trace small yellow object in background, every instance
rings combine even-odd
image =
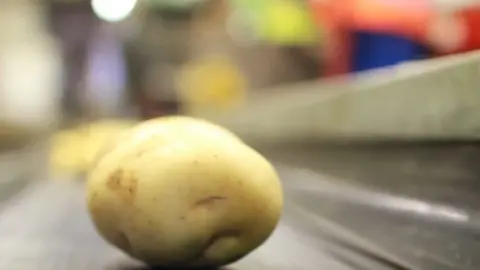
[[[227,58],[218,56],[214,56],[191,62],[180,74],[179,86],[181,95],[187,107],[192,108],[224,111],[235,107],[241,105],[245,98],[246,92],[246,81],[244,76],[236,65]]]
[[[261,35],[266,41],[283,45],[310,45],[317,41],[318,32],[312,17],[308,10],[308,8],[297,1],[287,0],[278,0],[274,1],[268,1],[269,5],[263,11],[261,30]]]
[[[72,129],[60,131],[53,135],[51,139],[51,146],[50,161],[51,171],[55,174],[60,174],[73,175],[85,173],[90,167],[95,160],[99,151],[103,147],[105,143],[109,141],[113,138],[131,127],[134,123],[132,122],[116,120],[102,120],[104,121],[95,122],[76,127]]]

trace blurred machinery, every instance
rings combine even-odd
[[[72,131],[54,138],[56,151],[70,149],[83,158],[55,158],[56,162],[72,160],[74,171],[85,170],[89,154],[76,153],[96,147],[79,147],[84,143],[98,146],[106,135],[92,135],[97,131],[83,132],[90,121],[106,117],[130,118],[138,116],[130,107],[132,102],[140,106],[140,117],[146,118],[182,112],[215,120],[236,111],[243,112],[237,121],[224,123],[239,133],[266,136],[266,140],[276,137],[339,139],[364,137],[371,138],[448,138],[476,134],[475,120],[465,115],[476,108],[471,87],[450,87],[451,83],[435,84],[439,81],[425,78],[457,78],[462,85],[474,81],[475,54],[443,60],[401,66],[352,77],[290,85],[289,83],[317,77],[319,59],[309,49],[317,50],[322,34],[313,30],[306,6],[286,1],[262,3],[213,1],[171,2],[127,2],[114,10],[125,15],[98,15],[106,10],[107,1],[91,3],[87,1],[52,1],[50,7],[51,25],[61,44],[59,52],[50,52],[51,64],[61,54],[66,68],[64,109],[87,124],[73,125]],[[230,25],[238,12],[242,13],[243,23],[257,31],[257,39],[248,44],[239,43],[232,35]],[[297,21],[296,28],[277,29],[279,22]],[[48,90],[53,94],[44,96],[45,100],[58,100],[60,90]],[[14,108],[13,104],[27,105],[18,94],[17,101],[3,108]],[[117,133],[108,127],[98,129],[100,134]],[[53,119],[43,120],[29,118],[36,123],[54,123]],[[60,107],[58,103],[49,113],[51,118]],[[48,70],[60,76],[53,63]],[[411,108],[405,112],[403,103],[409,103]],[[262,22],[253,18],[254,14],[266,20]],[[284,87],[271,87],[279,84],[288,84]],[[428,111],[423,105],[429,99]],[[11,111],[10,115],[17,117],[21,115]],[[119,53],[105,57],[114,50]],[[29,111],[28,115],[42,115]],[[69,154],[53,154],[62,157]],[[303,33],[302,37],[291,34]],[[36,108],[30,104],[28,110]],[[22,93],[16,90],[10,93]]]
[[[447,79],[456,73],[449,70],[463,70],[459,65],[471,68],[472,60],[460,60],[456,58],[386,69],[366,75],[288,86],[292,83],[317,78],[321,59],[315,51],[321,46],[323,31],[315,28],[307,4],[288,0],[259,2],[219,1],[125,1],[110,9],[113,3],[105,0],[85,1],[60,1],[49,1],[49,7],[21,2],[5,6],[5,13],[24,12],[25,16],[4,16],[3,24],[18,27],[17,31],[6,31],[2,53],[3,77],[2,90],[7,94],[1,99],[4,118],[23,127],[41,125],[57,126],[61,109],[61,87],[58,82],[63,82],[63,108],[68,122],[89,122],[100,118],[151,117],[174,113],[186,113],[212,119],[240,109],[246,104],[249,111],[240,118],[265,119],[252,131],[267,132],[275,127],[278,131],[267,133],[285,137],[290,133],[313,137],[397,136],[400,125],[404,136],[448,136],[464,134],[473,121],[454,108],[472,93],[470,89],[448,87],[447,83],[437,86],[431,81],[425,82],[426,87],[404,87],[399,85],[419,85],[429,76]],[[19,138],[20,129],[3,127],[2,132],[10,138]],[[238,40],[245,31],[254,33],[255,38],[245,43]],[[18,78],[26,68],[30,68],[31,84]],[[423,99],[437,99],[429,110],[424,110]],[[416,105],[406,113],[398,99]],[[462,82],[473,80],[473,71],[463,72]],[[44,94],[27,95],[36,98],[25,99],[26,92],[34,88]],[[466,110],[474,109],[477,105],[470,99]],[[251,100],[261,109],[251,109]],[[50,25],[55,35],[49,33],[46,25]],[[475,59],[473,54],[460,59]],[[358,90],[363,88],[383,90],[368,91]],[[24,57],[29,64],[19,64]],[[25,18],[13,23],[17,17]],[[457,123],[451,129],[449,123]],[[407,31],[405,27],[396,31]],[[141,108],[135,112],[135,105]]]
[[[357,75],[297,84],[278,88],[253,97],[249,105],[241,109],[222,122],[228,127],[247,138],[257,139],[265,143],[271,142],[286,143],[293,141],[313,140],[326,142],[350,140],[384,141],[441,140],[478,140],[480,127],[478,123],[477,113],[480,108],[479,94],[477,90],[480,55],[477,51],[466,54],[458,55],[424,61],[413,62],[363,73]],[[222,117],[216,117],[220,122]]]

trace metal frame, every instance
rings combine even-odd
[[[216,120],[241,135],[247,137],[267,140],[312,138],[321,140],[360,139],[479,139],[480,132],[480,52],[464,54],[424,61],[401,64],[390,68],[386,68],[331,80],[322,80],[274,89],[260,92],[273,93],[266,95],[251,95],[251,101],[246,106],[233,113],[230,117]]]

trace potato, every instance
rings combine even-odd
[[[116,120],[101,120],[101,121],[85,124],[72,129],[60,131],[54,134],[51,138],[51,142],[50,165],[53,172],[82,173],[88,170],[91,165],[95,162],[99,152],[105,143],[127,130],[133,126],[133,122]]]
[[[78,132],[70,131],[60,131],[53,135],[50,141],[51,145],[50,156],[50,162],[51,170],[56,173],[77,173],[81,171],[84,166],[83,151],[85,147],[85,141],[83,137]]]
[[[184,116],[168,116],[149,120],[135,126],[135,129],[120,133],[102,146],[97,152],[93,163],[95,163],[107,153],[115,149],[120,148],[124,141],[129,141],[128,147],[132,147],[132,144],[139,145],[144,144],[144,140],[148,140],[150,136],[155,136],[159,133],[163,133],[167,132],[176,136],[194,136],[200,138],[206,138],[216,140],[225,140],[223,139],[241,141],[238,137],[226,129],[217,125],[211,123],[207,121]]]
[[[180,133],[183,135],[191,135],[200,137],[204,137],[207,139],[232,139],[236,140],[241,141],[238,137],[228,130],[224,128],[204,120],[183,116],[171,116],[167,117],[163,117],[147,121],[140,125],[139,125],[141,129],[144,126],[148,126],[154,128],[163,129],[168,128],[168,130],[177,129],[176,136]],[[168,125],[158,125],[161,123],[165,123]]]
[[[99,233],[109,242],[134,257],[151,265],[189,268],[214,267],[230,263],[241,258],[262,244],[273,231],[280,219],[283,203],[282,188],[276,172],[267,160],[228,131],[207,122],[185,117],[167,117],[148,121],[138,125],[109,145],[105,150],[90,173],[87,183],[87,201],[89,212]]]
[[[84,158],[86,165],[85,167],[87,171],[97,160],[97,158],[103,150],[104,145],[108,144],[111,141],[116,141],[116,138],[122,136],[122,134],[126,133],[134,126],[134,122],[129,121],[101,120],[103,121],[94,122],[84,127],[87,133],[84,139],[85,141]]]

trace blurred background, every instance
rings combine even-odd
[[[38,141],[45,136],[52,137],[53,157],[58,149],[68,149],[59,154],[59,160],[69,160],[75,156],[94,155],[77,152],[84,148],[94,151],[109,134],[128,126],[132,121],[173,114],[187,114],[206,117],[225,113],[242,105],[250,92],[270,86],[315,78],[320,74],[318,32],[304,2],[282,1],[274,5],[252,1],[227,1],[99,0],[56,0],[48,1],[21,0],[0,2],[0,29],[2,38],[0,43],[0,104],[0,141],[6,146],[25,145],[26,141]],[[86,141],[95,141],[91,148],[80,143]],[[89,127],[99,121],[93,129]]]
[[[106,136],[97,134],[114,133],[138,120],[173,114],[185,114],[207,118],[227,114],[257,99],[267,102],[269,97],[277,96],[276,91],[293,93],[304,91],[294,86],[300,82],[327,81],[333,78],[353,78],[351,74],[361,74],[370,70],[384,69],[407,62],[417,63],[424,60],[472,51],[480,47],[480,33],[473,30],[480,26],[480,4],[473,0],[431,0],[399,1],[366,0],[152,0],[17,0],[0,2],[0,136],[4,146],[53,133],[53,149],[73,149],[67,153],[89,148],[75,141],[87,141],[86,136],[95,136],[94,150]],[[309,87],[320,93],[337,91],[337,87],[316,85]],[[58,160],[67,160],[63,151]],[[330,113],[342,114],[333,108]],[[56,136],[58,130],[64,132]]]

